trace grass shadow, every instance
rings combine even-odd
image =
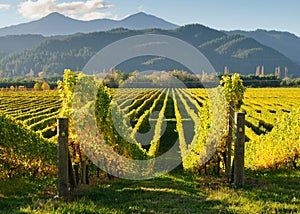
[[[150,180],[134,181],[120,179],[95,181],[89,186],[82,186],[73,192],[72,196],[68,200],[58,199],[53,199],[56,193],[55,187],[56,183],[55,179],[33,180],[27,179],[0,181],[0,213],[298,213],[300,205],[300,189],[300,171],[260,171],[256,172],[246,171],[246,183],[245,187],[239,189],[227,183],[225,178],[209,176],[197,176],[190,174],[185,174],[178,170],[167,175]]]

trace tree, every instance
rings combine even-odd
[[[47,82],[43,82],[41,86],[41,89],[44,90],[50,90],[50,86]]]
[[[41,87],[40,83],[36,82],[34,85],[33,89],[36,90],[40,90],[41,88]]]

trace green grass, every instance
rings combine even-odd
[[[131,181],[118,179],[111,181],[98,181],[94,184],[90,186],[83,186],[74,192],[72,197],[67,200],[59,199],[53,199],[56,193],[55,186],[56,181],[53,179],[36,180],[25,179],[0,181],[0,213],[295,213],[300,212],[300,171],[279,170],[275,171],[251,172],[246,172],[246,185],[243,189],[238,189],[231,185],[226,183],[224,178],[219,178],[211,176],[205,176],[185,175],[177,173],[170,174],[156,179],[141,181]]]

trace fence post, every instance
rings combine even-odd
[[[234,115],[233,102],[230,102],[229,107],[228,124],[228,134],[226,143],[227,147],[226,158],[226,175],[229,182],[231,178],[231,158],[232,144],[233,126]]]
[[[61,197],[67,197],[68,195],[68,119],[66,118],[58,118],[57,122],[58,124],[58,196]]]
[[[235,113],[235,122],[236,126],[235,131],[235,135],[234,154],[234,185],[240,187],[244,186],[244,158],[245,138],[245,113],[243,112],[239,112]]]
[[[81,176],[82,174],[81,178],[82,176],[82,182],[83,184],[87,184],[86,177],[86,169],[87,171],[86,166],[86,162],[87,161],[83,160],[81,162],[81,171],[82,169]]]

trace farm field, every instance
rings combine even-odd
[[[39,131],[46,139],[52,136],[46,133],[56,128],[56,122],[61,106],[61,102],[57,91],[16,92],[11,92],[0,92],[0,112],[5,115],[23,122],[25,126],[27,126],[35,131]],[[270,130],[276,119],[280,114],[288,113],[300,107],[300,88],[248,88],[245,94],[244,104],[241,110],[246,112],[247,124],[247,136],[251,139]],[[162,106],[162,102],[166,95],[167,90],[145,89],[120,89],[124,92],[112,92],[113,99],[120,107],[124,111],[132,110],[127,114],[129,116],[137,112],[141,116],[144,111],[149,109],[151,113],[159,110]],[[200,109],[204,103],[208,101],[208,97],[207,92],[203,89],[191,89],[187,93],[187,89],[176,90],[178,95],[183,94],[188,101],[193,100],[194,108]],[[180,113],[185,117],[190,117],[184,112]],[[168,120],[176,120],[175,115]],[[170,101],[170,91],[168,94]],[[113,94],[116,94],[115,98]],[[194,109],[196,113],[198,111]],[[192,95],[192,97],[187,96]]]
[[[31,129],[39,132],[46,138],[51,138],[51,134],[56,133],[56,122],[61,106],[61,102],[57,91],[15,92],[0,92],[0,113],[22,122]],[[247,127],[246,134],[249,139],[253,139],[258,136],[270,130],[275,121],[278,116],[292,111],[299,108],[300,104],[300,88],[248,88],[245,94],[244,104],[241,110],[246,112]],[[150,113],[161,110],[162,104],[166,96],[167,89],[162,90],[150,89],[120,89],[124,92],[112,92],[113,100],[119,105],[122,110],[126,112],[130,109],[128,116],[138,112],[136,119],[139,119],[143,112],[150,109]],[[180,96],[182,94],[186,100],[193,102],[195,112],[203,106],[208,100],[207,92],[203,89],[189,89],[189,93],[186,89],[178,89],[175,94]],[[182,113],[184,120],[190,120],[189,116],[183,110]],[[176,120],[175,115],[164,120]],[[171,102],[170,91],[168,92],[169,102]]]
[[[4,92],[0,92],[0,113],[23,123],[28,128],[39,133],[46,138],[50,138],[56,135],[56,122],[59,112],[61,108],[61,102],[57,91],[49,91],[36,91]]]
[[[156,156],[161,154],[168,150],[172,144],[170,138],[179,138],[181,150],[188,147],[195,140],[194,136],[197,131],[194,127],[199,126],[199,120],[208,120],[211,118],[205,117],[201,117],[201,114],[209,114],[209,111],[204,109],[211,108],[207,91],[202,89],[134,89],[121,88],[116,90],[111,91],[114,102],[130,120],[132,128],[129,126],[130,136],[138,142],[147,141],[141,143],[151,145],[145,149],[149,149],[148,155],[152,156]],[[276,167],[283,164],[287,167],[290,156],[297,157],[299,154],[299,124],[300,88],[248,88],[245,94],[244,104],[240,110],[246,112],[246,155],[248,150],[251,154],[246,162],[246,166],[255,169],[261,168]],[[0,101],[0,113],[13,119],[19,121],[26,127],[46,138],[56,142],[56,122],[61,106],[58,91],[37,91],[35,92],[1,92]],[[276,148],[282,151],[281,158],[274,162],[276,154],[272,149]],[[280,144],[287,144],[285,150],[293,150],[285,154]],[[269,153],[268,155],[257,153],[257,150],[265,150],[264,153]],[[275,138],[278,145],[272,144]],[[146,139],[143,133],[147,133]],[[166,129],[164,134],[162,128]],[[288,119],[292,124],[289,125]],[[280,129],[282,133],[278,133]],[[221,110],[218,113],[222,114]]]
[[[0,154],[2,169],[0,183],[0,213],[77,213],[133,213],[137,212],[154,213],[163,213],[167,212],[180,213],[186,211],[193,213],[201,210],[205,213],[223,212],[228,213],[291,213],[299,211],[300,203],[299,181],[300,179],[299,170],[293,169],[299,167],[300,129],[300,88],[262,88],[256,89],[248,88],[245,94],[244,104],[240,110],[246,112],[246,148],[245,152],[246,176],[246,188],[238,190],[226,182],[224,177],[197,175],[176,170],[167,175],[148,181],[129,181],[120,179],[112,180],[93,181],[91,187],[82,187],[70,201],[54,200],[56,181],[55,177],[56,151],[56,119],[59,114],[61,106],[58,91],[16,92],[0,92],[0,125],[2,129],[0,135],[2,140]],[[112,90],[113,101],[131,120],[130,136],[138,142],[149,143],[149,146],[143,146],[149,156],[158,156],[166,151],[173,145],[171,140],[179,139],[181,152],[195,140],[194,136],[199,125],[199,118],[205,122],[211,117],[200,117],[209,112],[210,103],[207,92],[203,89],[169,89],[124,89]],[[182,164],[187,168],[191,167],[187,161]],[[19,180],[21,174],[27,175]],[[145,139],[145,132],[149,137]],[[129,197],[133,200],[124,200]],[[185,130],[190,130],[188,135]]]

